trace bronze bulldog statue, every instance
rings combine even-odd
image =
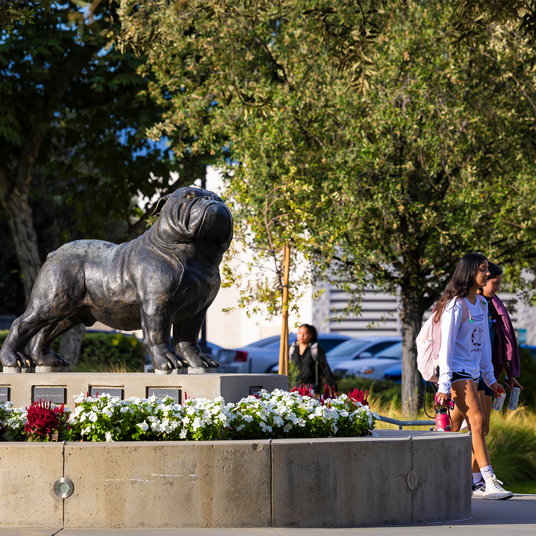
[[[198,345],[198,336],[208,308],[215,298],[220,286],[219,266],[233,236],[233,221],[230,211],[221,199],[212,192],[195,188],[182,188],[159,200],[154,212],[159,215],[155,224],[139,238],[119,245],[97,240],[82,240],[69,243],[49,254],[36,279],[27,309],[13,324],[0,352],[3,367],[68,366],[67,362],[51,350],[52,343],[58,336],[81,323],[89,327],[98,321],[117,330],[142,330],[144,345],[156,370],[169,373],[188,366],[210,368],[219,364],[203,353]],[[24,353],[29,342],[31,357]],[[173,348],[170,333],[173,327]]]

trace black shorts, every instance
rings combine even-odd
[[[478,385],[478,391],[485,391],[485,396],[493,396],[493,390],[486,385],[484,380],[481,375],[479,378]]]
[[[473,380],[476,384],[479,380],[479,378],[473,378],[471,374],[466,372],[463,370],[460,372],[454,372],[452,373],[451,384],[457,382],[455,381],[468,380]]]

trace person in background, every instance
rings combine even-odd
[[[441,322],[441,344],[438,356],[439,368],[438,392],[436,397],[439,404],[446,406],[452,398],[461,417],[467,421],[472,433],[473,458],[482,476],[482,482],[473,483],[473,493],[476,484],[484,489],[482,497],[486,499],[508,499],[514,496],[512,492],[504,490],[493,472],[485,437],[485,416],[477,389],[480,373],[486,384],[495,394],[502,388],[495,378],[491,358],[488,316],[488,306],[485,299],[477,294],[478,290],[487,284],[489,276],[488,261],[483,255],[471,253],[463,256],[437,305],[434,313],[436,322]],[[464,321],[464,310],[466,306],[467,314]],[[453,418],[453,428],[456,426]]]
[[[502,372],[506,372],[505,385],[511,389],[518,387],[521,391],[523,388],[516,378],[520,376],[520,365],[518,345],[514,329],[506,308],[503,303],[496,294],[500,289],[502,278],[502,270],[496,264],[489,262],[489,269],[490,275],[487,283],[482,289],[482,294],[488,303],[489,311],[490,336],[492,351],[492,361],[495,377],[499,378]],[[479,391],[485,412],[488,432],[493,399],[491,391],[485,389],[479,385]]]
[[[298,366],[299,372],[297,380],[298,385],[302,384],[313,389],[318,395],[324,392],[324,381],[334,392],[337,388],[335,380],[326,359],[325,353],[318,341],[318,333],[314,326],[308,324],[304,324],[299,327],[297,335],[297,341],[291,344],[289,351],[290,360],[294,362]]]

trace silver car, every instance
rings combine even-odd
[[[383,380],[386,371],[393,367],[396,363],[401,363],[402,357],[402,342],[391,346],[383,351],[378,353],[375,357],[355,360],[344,361],[334,368],[332,372],[348,376],[352,376],[361,377],[378,380]]]
[[[277,372],[279,364],[280,340],[280,336],[276,335],[256,342],[246,346],[232,350],[236,354],[228,356],[234,360],[226,363],[225,358],[227,356],[220,351],[219,357],[220,367],[225,367],[226,371],[231,372],[230,368],[233,368],[232,372],[245,373],[256,373]],[[330,333],[319,333],[319,342],[323,349],[327,352],[351,338],[349,336]],[[289,344],[297,340],[297,335],[293,333],[289,335]]]
[[[349,340],[339,345],[335,348],[327,352],[326,356],[329,365],[332,371],[343,362],[348,360],[363,359],[374,357],[380,352],[389,348],[402,341],[400,336],[377,336],[372,335]]]

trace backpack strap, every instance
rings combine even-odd
[[[470,315],[465,298],[458,298],[456,299],[460,302],[462,309],[462,316],[461,323],[464,323]]]

